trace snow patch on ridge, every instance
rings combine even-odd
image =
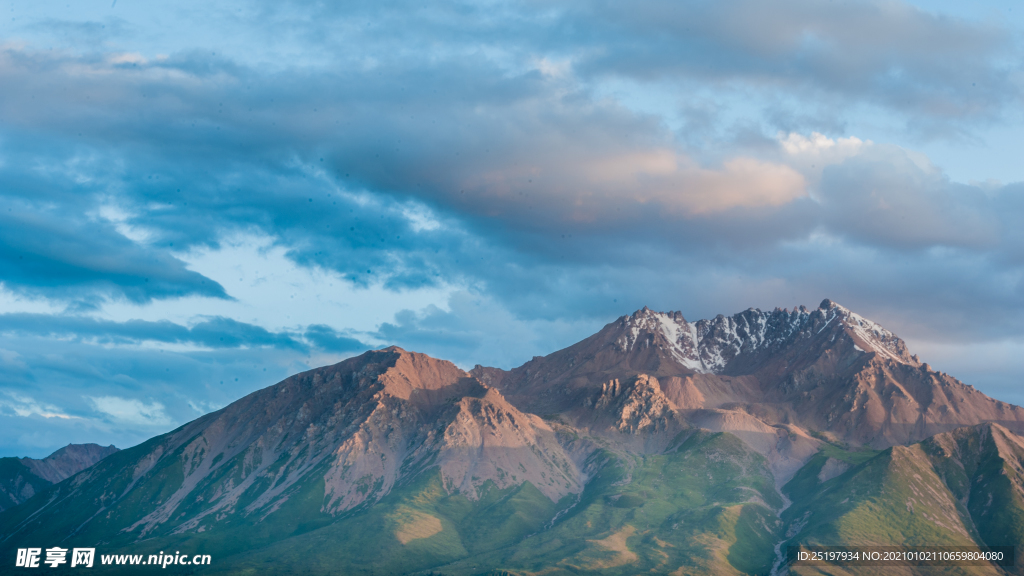
[[[896,335],[877,324],[854,313],[848,311],[848,318],[846,323],[858,337],[869,345],[873,351],[883,356],[898,362],[904,362],[900,355],[897,344],[900,340]]]
[[[811,337],[824,332],[837,320],[854,340],[854,346],[858,351],[867,353],[874,352],[882,357],[899,362],[907,362],[905,347],[896,335],[877,324],[829,300],[824,300],[818,309],[812,310],[802,307],[791,311],[777,309],[768,313],[752,308],[730,317],[720,315],[713,319],[687,322],[680,312],[655,312],[645,308],[625,318],[625,329],[614,344],[623,352],[654,345],[658,339],[652,337],[660,334],[668,345],[666,351],[682,366],[698,373],[719,373],[733,359],[742,354],[754,352],[786,342],[798,336]],[[833,342],[836,336],[834,329],[825,334],[831,333]]]

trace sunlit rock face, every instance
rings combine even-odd
[[[600,429],[605,424],[595,407],[611,385],[618,389],[655,386],[670,405],[681,426],[708,422],[707,411],[732,412],[717,419],[738,422],[753,417],[769,427],[790,426],[845,442],[881,447],[910,443],[965,425],[994,421],[1020,432],[1024,415],[1020,408],[994,400],[951,377],[934,371],[911,355],[902,339],[879,325],[827,299],[816,309],[777,309],[767,313],[753,308],[732,316],[689,322],[679,312],[661,313],[646,308],[612,322],[595,335],[575,345],[508,371],[478,367],[471,373],[501,390],[511,402],[526,411],[563,413],[577,425]],[[598,408],[612,406],[605,400]]]

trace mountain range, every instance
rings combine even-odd
[[[392,346],[299,374],[134,447],[110,454],[71,477],[33,488],[31,498],[0,513],[0,546],[13,567],[14,549],[29,546],[90,546],[113,554],[148,554],[169,551],[212,555],[211,566],[168,566],[185,574],[783,574],[876,573],[870,568],[787,565],[783,553],[787,545],[928,546],[1014,546],[1024,541],[1024,408],[1000,402],[919,360],[893,332],[827,299],[815,309],[749,310],[690,323],[680,314],[642,310],[616,320],[581,342],[508,371],[479,365],[467,372],[446,361]],[[931,568],[895,567],[892,574],[1024,574],[1024,568],[985,566]]]
[[[0,511],[4,510],[25,501],[40,491],[51,485],[59,482],[91,466],[103,458],[117,451],[115,446],[102,447],[96,444],[70,444],[41,459],[8,457],[0,458]]]

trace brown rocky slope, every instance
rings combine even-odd
[[[917,442],[938,433],[984,422],[996,422],[1015,432],[1024,431],[1024,409],[989,397],[911,356],[904,342],[889,331],[827,299],[816,309],[775,310],[768,312],[752,309],[730,316],[688,323],[679,312],[657,313],[646,308],[612,322],[596,334],[572,346],[508,371],[478,366],[470,373],[502,391],[511,403],[525,411],[562,414],[571,424],[598,431],[607,428],[602,419],[609,387],[619,390],[651,389],[644,394],[659,396],[683,424],[755,427],[759,424],[791,433],[795,427],[826,439],[880,448]]]

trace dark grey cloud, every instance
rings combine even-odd
[[[95,293],[124,297],[131,301],[142,302],[150,299],[196,295],[223,298],[228,296],[218,283],[186,268],[185,264],[164,250],[142,246],[126,238],[108,224],[95,222],[60,210],[38,210],[36,206],[12,206],[6,212],[0,211],[0,278],[7,288],[19,292],[39,293],[61,299],[77,300]]]
[[[357,339],[343,334],[329,326],[321,324],[315,324],[307,327],[304,334],[304,338],[320,349],[329,352],[341,353],[348,352],[361,352],[366,350],[370,347]]]
[[[8,290],[38,294],[65,300],[92,303],[107,297],[143,302],[151,299],[196,295],[227,299],[223,287],[216,282],[188,269],[184,263],[173,255],[173,240],[161,241],[158,229],[152,243],[132,240],[117,229],[118,223],[102,217],[102,208],[125,184],[119,159],[90,148],[74,145],[66,139],[48,138],[16,130],[0,131],[0,196],[4,200],[0,212],[0,280]]]
[[[977,22],[928,11],[906,2],[862,1],[817,2],[813,0],[735,0],[681,3],[664,0],[647,0],[625,4],[610,1],[546,3],[540,2],[387,2],[372,5],[299,1],[265,3],[243,26],[272,27],[294,45],[316,46],[336,58],[371,57],[380,61],[414,61],[423,53],[442,58],[490,51],[512,61],[542,57],[569,62],[572,70],[584,76],[616,76],[641,80],[664,79],[686,83],[743,82],[757,89],[805,90],[815,99],[832,95],[893,109],[913,118],[990,117],[999,107],[1019,101],[1021,88],[1013,82],[1015,43],[1012,32],[989,21]]]

